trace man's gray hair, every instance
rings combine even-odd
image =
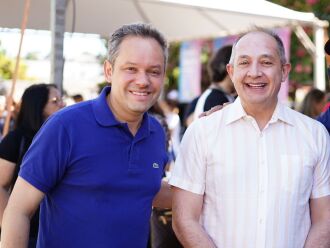
[[[229,64],[233,64],[235,56],[235,50],[236,46],[240,39],[250,33],[259,32],[267,34],[275,39],[277,45],[277,49],[280,59],[282,65],[286,64],[287,63],[287,59],[286,59],[284,46],[282,41],[280,37],[274,32],[270,30],[258,27],[255,27],[255,28],[251,30],[240,35],[236,40],[233,45],[231,57],[229,63]]]
[[[148,24],[140,23],[130,24],[124,25],[117,29],[110,37],[108,44],[108,59],[113,67],[118,54],[120,45],[125,38],[129,36],[134,36],[144,38],[150,38],[156,40],[162,49],[164,57],[164,64],[166,69],[168,54],[168,45],[166,40],[163,35],[159,31]]]

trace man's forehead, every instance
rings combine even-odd
[[[164,55],[163,51],[158,43],[155,39],[147,37],[133,36],[128,36],[123,39],[119,47],[115,61],[114,66],[122,66],[126,65],[137,66],[156,67],[165,68],[164,59]]]
[[[128,52],[129,54],[128,50],[132,50],[134,51],[137,49],[142,49],[140,48],[146,49],[145,53],[149,51],[158,52],[162,54],[164,53],[160,44],[159,44],[157,40],[151,37],[147,37],[135,36],[131,35],[126,37],[125,37],[121,42],[118,49],[118,54]]]
[[[239,41],[237,42],[236,47],[247,45],[249,45],[252,43],[256,43],[260,44],[267,43],[267,44],[271,43],[271,44],[276,46],[276,42],[275,38],[271,36],[271,35],[264,32],[258,31],[254,31],[249,33],[248,33],[242,37],[241,37]]]
[[[258,56],[267,57],[271,57],[278,56],[276,40],[270,35],[266,33],[260,32],[252,32],[243,36],[237,43],[235,47],[236,58],[237,57],[245,57],[252,53],[255,55],[258,54]]]
[[[148,37],[144,37],[135,35],[129,35],[125,37],[121,40],[119,47],[120,48],[122,46],[128,45],[128,46],[132,47],[132,42],[134,46],[134,43],[139,42],[152,42],[154,39]]]

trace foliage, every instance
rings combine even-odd
[[[291,58],[292,70],[290,76],[290,83],[292,88],[295,88],[299,85],[313,85],[313,60],[310,54],[306,50],[300,42],[296,35],[292,35],[291,44]],[[312,12],[321,20],[326,20],[330,22],[330,7],[329,0],[270,0],[270,1],[283,6],[297,11],[308,12]],[[304,28],[307,34],[313,39],[312,35],[313,31],[312,28]]]
[[[38,53],[36,52],[30,52],[26,54],[25,59],[28,60],[38,60],[39,58],[38,57]]]
[[[0,80],[5,80],[12,79],[14,74],[15,66],[15,60],[12,59],[7,56],[5,50],[1,48],[1,42],[0,44]],[[16,78],[21,79],[26,79],[27,66],[23,63],[21,61],[19,68],[18,77]]]
[[[167,92],[171,90],[172,89],[177,89],[178,85],[179,73],[179,59],[178,61],[180,50],[180,43],[178,42],[174,42],[170,44],[169,49],[169,53],[167,66],[165,84],[165,91]]]
[[[12,78],[12,66],[13,68],[12,61],[8,58],[7,58],[4,51],[0,51],[0,79],[8,79]]]

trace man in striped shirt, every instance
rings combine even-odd
[[[185,247],[258,248],[289,248],[330,247],[330,181],[329,136],[323,125],[279,103],[277,96],[282,82],[286,80],[291,67],[286,59],[283,44],[277,35],[268,31],[259,29],[244,34],[236,41],[227,70],[235,86],[238,96],[235,102],[222,110],[196,121],[188,128],[183,139],[178,157],[171,176],[170,183],[174,188],[173,209],[174,229],[179,239]]]

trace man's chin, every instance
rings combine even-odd
[[[136,106],[132,106],[131,110],[134,112],[142,115],[149,110],[151,106],[150,107],[145,105],[146,106],[142,106],[134,105]]]

